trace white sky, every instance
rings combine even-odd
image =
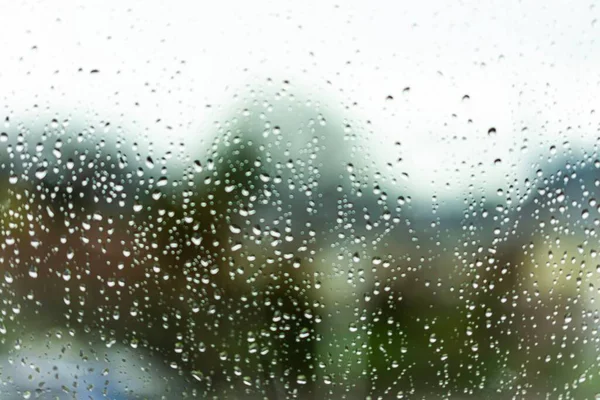
[[[229,104],[235,91],[254,77],[300,82],[324,98],[339,102],[333,108],[357,102],[358,106],[350,110],[352,118],[372,121],[374,133],[366,142],[374,159],[382,165],[400,156],[393,142],[400,141],[403,163],[395,171],[409,173],[411,184],[424,195],[456,196],[470,183],[490,191],[506,183],[505,174],[521,179],[532,172],[526,168],[537,154],[549,155],[548,148],[570,139],[573,148],[590,148],[597,136],[599,100],[600,40],[598,9],[583,1],[488,1],[458,2],[342,1],[250,1],[189,2],[151,1],[20,2],[0,0],[0,107],[0,112],[18,119],[30,114],[35,102],[44,110],[42,118],[88,111],[138,134],[146,132],[158,149],[179,138],[191,146],[211,132],[211,124]],[[428,185],[431,180],[451,183],[450,190]],[[482,162],[485,175],[467,167]],[[498,135],[489,138],[487,130],[495,126]],[[406,86],[411,88],[408,94],[401,93]],[[494,166],[494,159],[502,159],[502,163]],[[450,140],[455,135],[467,140]],[[466,93],[471,100],[461,101]],[[520,150],[526,144],[528,153]]]

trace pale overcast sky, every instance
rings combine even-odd
[[[160,1],[13,2],[1,0],[0,71],[1,113],[16,119],[40,113],[31,111],[32,104],[39,104],[42,119],[88,112],[138,135],[146,134],[161,149],[171,140],[181,140],[192,146],[204,138],[216,117],[222,116],[235,92],[252,79],[288,79],[319,100],[332,102],[332,110],[357,102],[343,117],[352,117],[360,127],[370,119],[374,134],[362,133],[371,158],[382,166],[399,158],[398,140],[404,162],[393,173],[409,173],[411,185],[424,195],[455,196],[465,191],[469,184],[492,191],[514,178],[521,180],[532,172],[530,165],[537,155],[549,156],[551,144],[560,150],[567,139],[573,148],[593,149],[597,135],[600,58],[598,9],[585,1],[475,1],[471,2],[325,1],[182,2]],[[487,134],[493,126],[497,134]]]

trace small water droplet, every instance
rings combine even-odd
[[[36,170],[35,175],[37,179],[44,179],[46,176],[48,171],[47,168],[43,167],[41,167]]]
[[[167,177],[162,177],[157,181],[156,186],[158,187],[162,187],[167,185],[168,184],[168,180]]]
[[[583,210],[581,215],[583,219],[587,219],[589,216],[589,210],[585,209]]]

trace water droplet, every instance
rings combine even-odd
[[[47,174],[48,171],[46,167],[41,167],[37,169],[35,173],[36,178],[41,180],[45,178]]]
[[[167,185],[168,183],[168,178],[166,177],[162,177],[157,181],[156,186],[159,187],[163,187]]]

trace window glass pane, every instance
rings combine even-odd
[[[590,2],[396,2],[262,1],[180,2],[112,0],[101,2],[6,2],[0,6],[0,230],[0,398],[5,399],[343,399],[600,399],[598,328],[600,190],[598,9]]]

